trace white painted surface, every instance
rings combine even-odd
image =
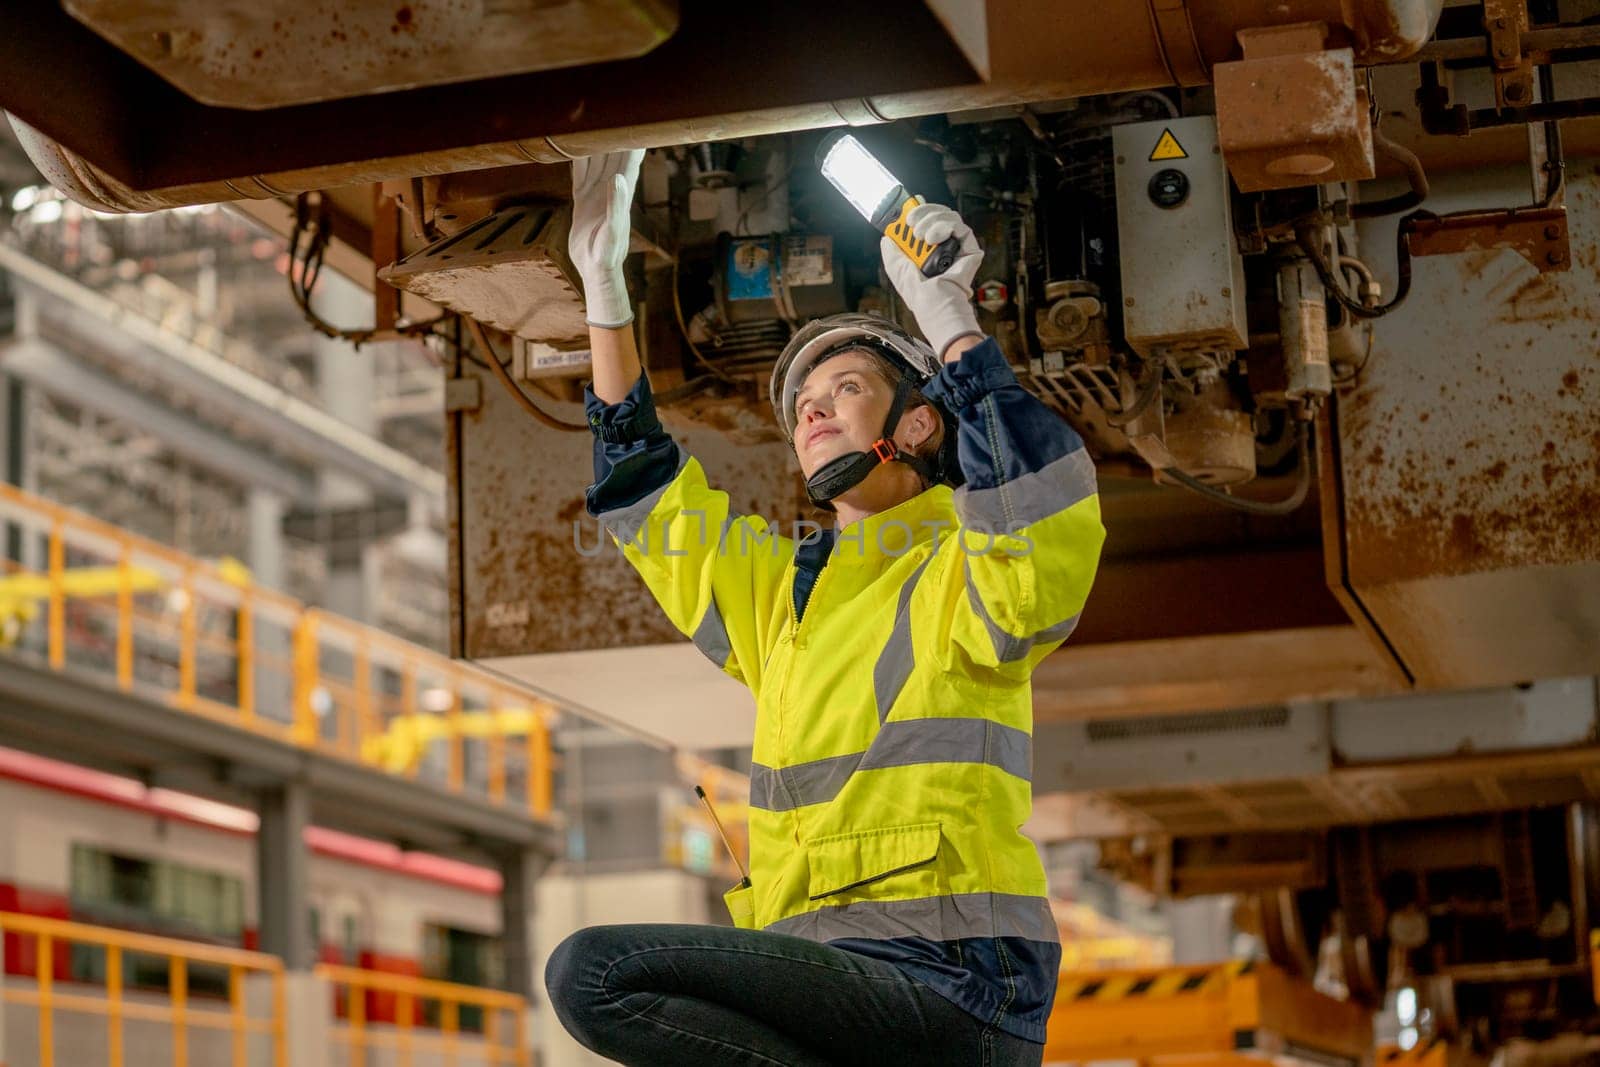
[[[690,643],[654,645],[494,658],[477,661],[480,666],[499,671],[567,706],[668,747],[696,750],[749,746],[754,738],[755,702],[748,689],[719,670]]]

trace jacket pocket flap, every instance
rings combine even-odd
[[[753,929],[755,925],[753,888],[742,883],[728,890],[724,895],[724,900],[735,927],[742,929]]]
[[[817,839],[807,846],[810,899],[816,900],[879,880],[930,862],[937,856],[941,838],[940,824],[935,822],[886,828],[838,835]]]

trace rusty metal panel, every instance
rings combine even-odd
[[[550,430],[532,420],[488,373],[469,366],[470,376],[480,379],[481,405],[452,415],[451,528],[455,649],[468,660],[681,641],[638,577],[585,511],[584,494],[593,476],[592,435]],[[661,417],[682,448],[701,461],[713,486],[728,491],[735,510],[782,522],[787,533],[801,512],[802,488],[793,455],[783,443],[735,444],[716,431],[681,426],[669,407]],[[583,422],[580,407],[541,399],[545,407],[568,422]]]
[[[1466,251],[1418,261],[1408,305],[1378,321],[1371,357],[1354,387],[1340,393],[1337,410],[1342,543],[1344,582],[1419,685],[1432,687],[1484,685],[1600,672],[1600,316],[1600,182],[1591,163],[1569,163],[1568,201],[1574,269],[1543,274],[1512,249]],[[1437,183],[1428,206],[1439,211],[1514,205],[1526,196],[1526,172],[1508,169],[1453,177]],[[1394,219],[1363,224],[1360,245],[1393,292],[1393,267],[1382,251],[1393,247]]]
[[[328,6],[269,0],[64,0],[66,11],[196,100],[219,107],[266,109],[376,93],[630,58],[649,52],[677,30],[678,10],[675,0],[573,0],[552,4],[486,4],[447,0],[349,0]]]

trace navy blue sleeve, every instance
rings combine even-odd
[[[591,385],[585,385],[585,412],[594,437],[594,482],[586,492],[586,508],[593,516],[631,505],[671,483],[681,465],[678,446],[664,430],[657,415],[647,376],[642,372],[625,397],[616,404],[606,404],[595,395]]]
[[[1081,438],[1063,419],[1020,385],[995,339],[988,337],[954,361],[944,363],[938,375],[922,390],[926,396],[943,404],[957,419],[957,455],[968,488],[975,490],[991,489],[1035,472],[1084,447]]]

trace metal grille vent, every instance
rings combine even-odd
[[[515,205],[496,212],[380,270],[377,276],[390,284],[509,333],[561,349],[586,345],[588,336],[583,303],[566,248],[571,211],[540,205]]]
[[[1139,740],[1154,738],[1281,729],[1289,724],[1289,709],[1285,707],[1270,708],[1235,710],[1184,715],[1094,720],[1087,723],[1085,729],[1087,740],[1093,743]]]

